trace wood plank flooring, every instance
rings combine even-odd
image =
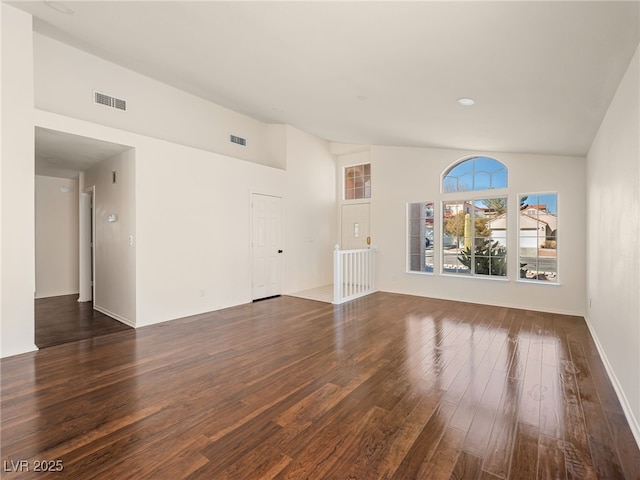
[[[2,360],[2,478],[75,479],[483,479],[640,479],[640,453],[582,318],[384,293],[378,293],[340,306],[286,296],[206,314],[62,345]],[[34,472],[37,460],[61,461],[63,472]]]
[[[35,343],[39,348],[43,348],[84,339],[89,339],[107,334],[131,329],[132,328],[104,314],[93,309],[93,302],[77,302],[78,295],[66,295],[60,296],[35,299]]]

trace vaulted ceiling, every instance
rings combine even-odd
[[[286,123],[330,141],[351,143],[443,147],[479,150],[585,155],[640,39],[640,3],[635,1],[434,2],[430,1],[254,2],[152,2],[22,2],[7,2],[33,14],[36,30],[146,75],[267,123]],[[474,106],[460,106],[457,101],[461,96],[475,99]]]

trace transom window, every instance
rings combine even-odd
[[[345,167],[344,172],[344,198],[348,200],[351,199],[358,199],[371,198],[371,171],[370,164],[363,164],[353,166]]]
[[[462,192],[495,189],[507,187],[507,170],[506,166],[497,160],[489,157],[480,156],[467,159],[451,167],[443,176],[442,189],[444,193]]]

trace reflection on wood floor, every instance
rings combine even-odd
[[[37,478],[234,479],[524,479],[638,479],[640,453],[582,318],[384,293],[377,293],[340,306],[290,297],[281,297],[8,358],[2,361],[2,461],[61,460],[65,473],[39,474]],[[5,478],[35,478],[33,473],[13,472]]]
[[[98,311],[93,309],[93,302],[77,302],[78,294],[35,299],[35,343],[39,348],[43,348],[79,340],[87,339],[125,330],[130,330],[130,327]]]

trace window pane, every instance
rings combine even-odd
[[[452,177],[445,177],[443,181],[443,192],[447,193],[450,192],[456,192],[457,190],[457,179]]]
[[[528,194],[519,196],[520,207],[519,230],[519,256],[520,278],[541,281],[557,281],[557,224],[558,220],[557,199],[557,194]]]
[[[507,198],[491,198],[443,203],[443,272],[480,275],[506,276],[507,214]]]
[[[474,178],[473,174],[466,174],[459,177],[457,183],[457,191],[470,191],[474,190]]]
[[[411,271],[421,271],[421,259],[420,255],[410,255],[410,265],[409,267]]]
[[[410,220],[409,225],[410,226],[409,231],[410,236],[419,236],[420,234],[420,220],[419,218],[414,220],[414,219]]]
[[[508,174],[506,166],[497,160],[487,157],[474,157],[462,161],[450,168],[443,176],[443,181],[442,188],[443,192],[451,192],[474,191],[501,188],[506,188],[508,183]]]
[[[491,188],[506,188],[507,184],[507,170],[503,169],[498,172],[492,173],[491,184]]]
[[[425,271],[429,272],[433,272],[434,265],[433,260],[433,249],[431,248],[431,249],[426,251],[425,254]]]
[[[476,172],[474,180],[474,186],[473,190],[485,190],[491,188],[491,174],[484,172]]]
[[[371,198],[371,187],[370,164],[363,164],[365,165],[360,165],[345,167],[344,172],[344,198],[347,199]]]
[[[409,215],[410,219],[419,219],[420,217],[421,204],[419,203],[413,203],[409,204]]]
[[[419,237],[411,237],[409,241],[410,241],[410,251],[412,254],[416,254],[421,252],[423,250],[421,238]]]
[[[408,209],[409,237],[408,241],[409,259],[409,271],[433,272],[433,202],[425,202],[423,203],[412,203],[408,205]]]

